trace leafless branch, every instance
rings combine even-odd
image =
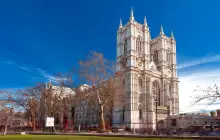
[[[193,91],[194,95],[192,96],[193,100],[191,103],[192,106],[204,101],[205,103],[206,101],[207,106],[211,105],[215,103],[220,100],[220,95],[219,86],[215,83],[214,82],[213,86],[209,86],[206,88],[205,89],[199,86],[196,87],[198,88]],[[197,92],[198,94],[195,93]]]

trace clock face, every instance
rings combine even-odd
[[[138,63],[138,67],[141,68],[143,66],[142,62],[139,61]]]

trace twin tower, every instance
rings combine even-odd
[[[123,79],[126,89],[124,95],[126,102],[122,104],[120,101],[115,101],[114,112],[113,124],[116,126],[124,126],[129,128],[144,129],[155,129],[159,124],[161,128],[166,126],[165,120],[167,116],[177,114],[179,113],[179,96],[177,71],[176,58],[176,43],[172,31],[170,37],[166,36],[163,30],[163,27],[161,26],[160,34],[156,38],[152,39],[150,33],[148,25],[145,16],[143,25],[139,23],[135,20],[133,10],[131,10],[130,16],[129,20],[127,24],[123,26],[121,19],[117,34],[117,49],[116,72],[125,71],[127,72],[123,75]]]

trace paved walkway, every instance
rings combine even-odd
[[[126,137],[143,138],[170,138],[187,139],[208,139],[210,140],[218,138],[220,139],[220,136],[216,137],[217,136],[192,136],[186,135],[188,136],[180,135],[181,136],[175,135],[171,136],[163,135],[148,135],[140,134],[124,133],[98,133],[92,132],[94,133],[82,132],[81,133],[75,132],[76,133],[72,132],[65,132],[67,133],[61,132],[56,132],[52,133],[48,132],[28,132],[25,134],[40,135],[70,135],[87,136],[97,136],[114,137]],[[21,134],[21,132],[8,132],[8,134]]]
[[[148,135],[140,134],[124,133],[90,133],[86,132],[82,133],[84,132],[79,133],[75,132],[77,133],[65,133],[57,132],[53,133],[43,132],[44,133],[40,132],[32,132],[28,134],[39,135],[43,135],[41,134],[46,135],[72,135],[89,136],[98,136],[115,137],[126,137],[143,138],[170,138],[187,139],[201,139],[203,138],[208,139],[212,140],[210,139],[216,138],[216,136],[209,136],[205,137],[197,136],[187,136],[179,135],[181,136],[175,135],[171,136],[163,135]],[[220,138],[219,136],[218,138]]]

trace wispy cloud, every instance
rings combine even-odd
[[[71,79],[69,78],[57,76],[54,76],[50,74],[44,70],[43,70],[39,68],[37,68],[37,71],[44,77],[49,80],[54,81],[52,82],[57,82],[62,80],[63,81],[67,81]]]
[[[17,63],[17,62],[10,60],[0,60],[0,63],[14,66],[26,71],[30,72],[32,71],[28,68],[24,66],[22,66],[22,65]]]
[[[20,64],[12,60],[0,60],[0,63],[13,66],[20,69],[20,70],[25,71],[29,76],[30,74],[30,79],[26,79],[28,80],[32,80],[36,81],[39,80],[38,82],[48,81],[50,80],[54,82],[57,82],[62,80],[64,81],[71,80],[68,78],[59,76],[55,76],[51,74],[47,71],[40,68],[39,68],[32,66],[24,64]]]
[[[220,55],[212,55],[214,56],[210,56],[204,57],[200,59],[191,61],[192,62],[188,62],[178,65],[178,69],[181,69],[189,67],[196,66],[202,64],[204,64],[214,62],[220,62]]]

